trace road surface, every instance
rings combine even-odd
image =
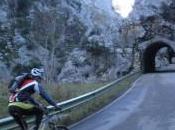
[[[155,74],[147,74],[142,76],[134,82],[132,88],[121,97],[113,102],[109,105],[103,109],[87,118],[72,126],[70,130],[175,130],[175,73],[159,73]]]

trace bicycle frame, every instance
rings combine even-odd
[[[57,125],[57,123],[60,119],[61,120],[59,115],[53,115],[55,114],[52,115],[46,114],[43,120],[42,119],[41,128],[39,129],[44,130],[45,128],[49,128],[51,130],[68,130],[68,128],[66,126],[62,125]]]

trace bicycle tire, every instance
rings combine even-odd
[[[69,130],[66,126],[62,126],[60,125],[56,127],[57,129],[58,130]]]

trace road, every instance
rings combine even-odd
[[[155,74],[147,74],[142,76],[134,82],[132,88],[121,97],[117,99],[109,105],[95,114],[92,115],[73,126],[70,130],[175,130],[175,73],[159,73]]]

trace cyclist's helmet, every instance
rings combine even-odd
[[[33,68],[31,71],[31,75],[34,77],[38,77],[42,79],[44,78],[44,69]]]

